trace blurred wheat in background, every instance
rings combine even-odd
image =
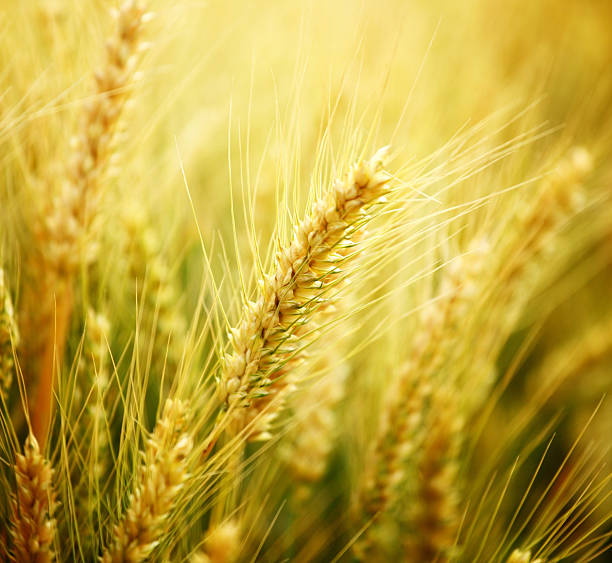
[[[327,1],[9,0],[0,3],[0,555],[1,561],[185,561],[219,563],[255,561],[537,562],[609,560],[612,543],[612,452],[612,204],[612,4],[604,0]]]

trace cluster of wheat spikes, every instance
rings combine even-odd
[[[605,2],[461,2],[419,3],[336,0],[301,3],[129,0],[88,3],[32,1],[0,5],[0,560],[17,562],[262,561],[544,562],[607,560],[612,543],[612,406],[606,394],[612,389],[612,138],[611,11]]]

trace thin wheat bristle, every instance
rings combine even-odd
[[[15,462],[15,475],[17,486],[16,492],[12,504],[12,525],[13,549],[12,560],[18,562],[34,561],[43,563],[54,561],[55,556],[53,548],[54,537],[56,532],[56,526],[53,514],[55,507],[55,495],[53,485],[53,470],[50,464],[42,455],[35,437],[30,433],[24,445],[24,454],[17,454]]]
[[[231,351],[225,355],[219,383],[219,390],[226,407],[232,414],[234,431],[240,431],[268,409],[264,416],[259,418],[249,433],[249,440],[260,440],[269,438],[268,427],[275,413],[271,406],[278,408],[276,404],[291,383],[291,372],[300,358],[300,352],[305,344],[296,339],[311,327],[304,327],[332,282],[339,277],[339,268],[346,266],[346,261],[337,254],[338,246],[356,230],[354,226],[363,215],[366,207],[383,195],[390,178],[381,168],[385,152],[380,151],[370,160],[357,163],[344,179],[336,181],[331,191],[313,205],[311,214],[297,225],[292,243],[277,253],[274,273],[260,280],[258,300],[245,304],[242,320],[230,333]]]
[[[0,393],[6,401],[13,380],[14,362],[13,350],[19,343],[19,334],[13,306],[10,294],[6,285],[4,271],[0,266]]]
[[[177,400],[168,399],[165,405],[163,415],[156,425],[152,435],[148,440],[135,487],[135,492],[131,495],[125,517],[114,529],[112,543],[104,552],[102,559],[103,563],[136,562],[147,560],[158,543],[163,532],[164,524],[189,476],[186,460],[193,447],[193,441],[186,428],[188,410],[186,404]]]

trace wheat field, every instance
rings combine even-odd
[[[609,560],[612,546],[612,188],[612,6],[607,0],[345,0],[290,2],[279,0],[2,0],[0,9],[0,561],[33,562],[440,562],[540,563]]]

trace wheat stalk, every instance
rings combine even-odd
[[[12,503],[12,532],[14,547],[12,560],[20,563],[28,561],[45,562],[52,562],[55,557],[52,545],[56,528],[55,520],[52,519],[55,506],[55,494],[53,488],[53,471],[49,463],[40,452],[39,446],[34,436],[30,433],[24,445],[24,454],[17,454],[14,467],[17,486],[16,493]]]
[[[158,544],[164,533],[164,523],[172,509],[177,498],[189,476],[186,461],[193,447],[193,439],[185,430],[187,411],[187,407],[182,401],[167,399],[162,418],[158,421],[146,447],[135,487],[135,492],[131,495],[124,519],[114,528],[112,544],[103,552],[102,563],[135,562],[146,560]]]
[[[350,256],[344,257],[338,252],[346,241],[355,233],[364,217],[365,209],[384,194],[389,177],[381,168],[386,152],[384,148],[367,161],[358,162],[344,179],[336,181],[331,191],[314,204],[310,215],[296,226],[293,240],[289,246],[278,251],[274,271],[260,280],[258,300],[245,303],[241,322],[230,330],[230,351],[224,356],[218,385],[220,396],[230,414],[234,433],[251,426],[248,432],[248,440],[264,440],[270,437],[269,426],[279,408],[279,404],[290,385],[292,371],[302,355],[304,344],[303,338],[312,327],[307,324],[324,297],[330,299],[329,293],[340,274],[340,268],[346,268]]]

